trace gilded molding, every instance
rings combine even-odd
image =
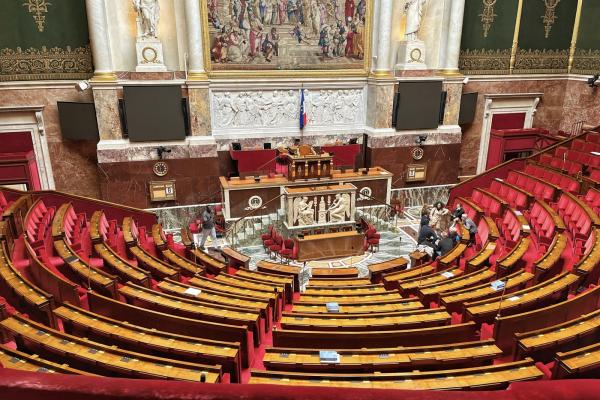
[[[30,48],[23,50],[19,47],[15,49],[8,48],[0,49],[0,81],[21,80],[69,79],[85,79],[90,77],[93,72],[91,50],[89,46],[72,49],[68,46],[65,48],[54,47],[50,48],[43,46],[40,48]]]
[[[597,49],[593,50],[589,50],[577,49],[574,55],[572,68],[571,72],[579,74],[596,74],[600,69],[600,50]]]
[[[28,11],[32,16],[37,26],[39,32],[44,32],[46,15],[45,15],[48,11],[48,6],[53,4],[44,0],[29,0],[21,4],[25,7],[27,7]]]
[[[510,67],[511,49],[476,49],[474,50],[461,50],[459,61],[459,70],[463,73],[478,75],[479,74],[498,74],[509,73]]]
[[[566,49],[562,50],[532,50],[518,49],[515,64],[514,73],[566,73],[568,69],[569,50]]]
[[[487,38],[490,30],[497,14],[495,14],[494,9],[495,3],[496,5],[497,0],[483,0],[483,9],[481,14],[480,14],[483,31],[483,36]]]
[[[552,27],[558,18],[555,12],[557,6],[561,0],[544,0],[545,6],[545,14],[541,17],[544,24],[545,34],[545,39],[549,38]]]

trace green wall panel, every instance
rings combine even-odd
[[[519,48],[524,49],[535,49],[540,50],[555,49],[569,49],[572,37],[573,29],[578,0],[561,0],[555,8],[555,21],[551,26],[547,38],[543,17],[545,14],[546,8],[544,0],[527,0],[523,2],[523,6],[519,38]]]
[[[484,12],[484,2],[481,0],[466,0],[465,5],[465,13],[463,25],[463,31],[461,49],[510,49],[512,45],[516,17],[518,5],[518,0],[498,0],[493,8],[493,13],[496,14],[486,37],[484,35],[484,31],[481,14]]]
[[[85,0],[3,0],[0,16],[0,80],[72,79],[88,78],[93,72],[86,13]]]
[[[584,0],[583,3],[578,36],[577,45],[577,49],[591,49],[595,50],[600,49],[600,0]]]

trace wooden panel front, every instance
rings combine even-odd
[[[363,254],[364,235],[352,230],[351,232],[342,232],[314,235],[308,235],[301,239],[297,239],[298,251],[298,261],[306,261],[333,258],[344,257]]]
[[[280,200],[271,201],[280,195],[281,191],[280,187],[257,187],[245,189],[229,191],[230,214],[229,218],[240,218],[253,210],[247,209],[249,206],[249,199],[253,196],[259,196],[262,200],[262,204],[261,209],[256,211],[256,215],[264,215],[276,212],[281,207]]]

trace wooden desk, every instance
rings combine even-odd
[[[403,257],[399,257],[394,259],[379,263],[376,263],[368,265],[368,270],[369,268],[371,282],[376,283],[381,282],[383,274],[387,274],[399,271],[405,270],[408,265],[408,261]]]
[[[161,279],[169,278],[179,280],[179,270],[167,264],[156,258],[137,245],[132,245],[128,250],[138,262],[138,264],[143,266],[150,271],[156,278]]]
[[[341,287],[350,286],[367,286],[371,284],[371,281],[365,278],[338,278],[332,279],[314,278],[314,277],[309,280],[307,287],[332,287],[343,286]]]
[[[594,344],[567,352],[559,352],[556,356],[556,360],[552,376],[553,379],[567,378],[598,378],[600,370],[600,343],[594,343]]]
[[[18,315],[0,322],[2,326],[13,334],[20,346],[66,360],[74,366],[107,374],[115,373],[120,376],[150,379],[169,379],[199,382],[201,375],[205,376],[206,382],[216,383],[221,381],[221,367],[191,363],[152,356],[120,349],[115,346],[109,346],[101,344],[54,330]]]
[[[221,250],[222,255],[226,260],[229,267],[242,268],[249,269],[250,257],[235,250],[230,247],[226,247]]]
[[[7,255],[6,244],[4,241],[0,241],[0,285],[1,293],[6,296],[8,301],[13,304],[19,311],[28,313],[35,319],[47,325],[54,327],[55,323],[52,312],[54,305],[54,299],[52,295],[43,291],[23,277],[19,271],[14,266]]]
[[[357,278],[359,273],[357,267],[348,267],[346,268],[311,268],[311,278],[320,279],[326,279],[353,278]]]
[[[147,328],[165,331],[181,335],[240,344],[242,365],[245,368],[249,367],[254,359],[254,348],[252,344],[252,339],[247,326],[238,326],[223,324],[183,317],[151,310],[122,302],[91,292],[88,297],[90,311],[120,321],[126,321],[131,324]]]
[[[468,323],[413,329],[378,331],[335,331],[331,332],[325,331],[294,330],[280,329],[273,331],[273,346],[278,347],[308,348],[331,349],[379,348],[387,348],[392,343],[398,346],[421,346],[473,341],[478,339],[475,333],[476,325],[473,321]]]
[[[410,259],[411,263],[411,268],[415,268],[420,266],[424,264],[429,258],[428,254],[426,252],[422,252],[415,250],[409,254]]]
[[[63,228],[64,219],[67,213],[72,207],[71,203],[66,203],[61,205],[55,213],[52,223],[52,235],[53,239],[61,239],[64,235],[64,226]]]
[[[204,275],[205,272],[203,267],[197,263],[187,259],[181,256],[175,252],[165,247],[161,252],[164,258],[168,263],[174,267],[179,269],[181,273],[190,276]]]
[[[295,241],[298,248],[298,261],[302,262],[305,261],[335,258],[360,255],[364,253],[364,235],[354,230],[352,231],[340,232],[321,234],[307,235],[302,238],[296,238]]]
[[[498,311],[499,305],[501,306],[500,315],[504,316],[526,311],[532,308],[542,306],[557,300],[552,296],[559,295],[563,298],[566,298],[569,291],[573,284],[577,282],[578,278],[576,275],[566,272],[554,278],[539,284],[511,294],[501,299],[493,300],[482,300],[477,302],[465,303],[465,313],[463,313],[463,321],[474,320],[478,322],[491,322]]]
[[[580,317],[563,323],[540,329],[523,333],[515,333],[516,344],[514,354],[514,359],[517,360],[527,357],[535,357],[536,360],[547,362],[551,361],[557,351],[566,351],[574,348],[583,347],[595,343],[600,335],[600,309],[597,310]]]
[[[294,286],[296,292],[300,290],[299,276],[302,268],[296,266],[281,264],[261,260],[257,264],[257,270],[260,272],[264,272],[277,275],[292,276],[294,281]]]
[[[594,228],[591,233],[594,237],[594,242],[592,247],[589,252],[585,254],[573,268],[579,276],[583,277],[582,282],[583,285],[594,283],[597,283],[598,276],[600,273],[599,262],[600,264],[600,228]]]
[[[489,258],[495,253],[496,249],[496,243],[492,241],[488,241],[482,248],[479,252],[474,255],[471,259],[467,260],[467,266],[464,268],[469,272],[476,270],[489,263]]]
[[[321,363],[318,350],[290,348],[267,348],[262,362],[268,370],[300,372],[357,373],[392,372],[447,368],[460,368],[491,364],[492,359],[501,355],[502,351],[494,345],[494,341],[490,339],[485,341],[466,342],[449,345],[439,345],[420,347],[404,347],[369,349],[336,349],[340,357],[339,363]]]
[[[205,267],[206,271],[212,274],[217,275],[227,269],[227,265],[221,261],[214,258],[205,252],[201,250],[197,249],[192,249],[190,252],[195,264],[199,262]]]
[[[44,373],[54,373],[79,375],[94,376],[96,375],[90,373],[69,367],[68,364],[60,364],[40,358],[37,354],[32,355],[18,351],[0,344],[0,364],[5,368],[26,371]]]
[[[525,266],[525,260],[523,260],[523,257],[527,252],[531,243],[531,239],[528,237],[521,237],[516,246],[508,253],[502,257],[496,260],[498,276],[504,276],[512,270],[520,267]]]
[[[110,345],[114,345],[133,351],[186,361],[215,365],[223,365],[224,371],[230,373],[232,382],[240,382],[241,369],[239,343],[224,342],[174,334],[158,330],[146,328],[125,322],[118,321],[71,305],[67,304],[54,310],[56,316],[62,321],[66,332],[81,337],[86,337],[92,340]]]
[[[535,261],[534,260],[535,272],[534,283],[538,283],[550,276],[554,275],[562,269],[563,263],[561,259],[561,256],[567,245],[568,240],[566,234],[563,232],[556,232],[553,240],[545,254]]]
[[[512,382],[542,379],[543,374],[535,365],[532,359],[527,360],[496,365],[472,368],[439,371],[395,373],[358,374],[312,374],[302,373],[252,370],[252,374],[249,383],[256,384],[299,385],[307,386],[372,388],[391,389],[432,390],[460,390],[473,389],[488,390],[505,388]]]
[[[283,285],[285,291],[285,295],[286,303],[291,304],[293,301],[293,294],[296,289],[294,285],[294,281],[292,276],[283,276],[264,272],[245,270],[247,269],[238,269],[234,276],[251,279],[265,283],[274,284],[278,286]]]
[[[446,282],[439,283],[435,283],[428,285],[421,285],[418,291],[418,296],[424,304],[429,304],[432,300],[439,304],[440,297],[449,292],[478,285],[491,279],[496,275],[495,272],[490,269],[485,269],[462,276],[460,276],[456,279],[452,279]]]
[[[416,277],[410,280],[406,280],[399,283],[399,291],[404,296],[410,295],[418,292],[419,288],[423,286],[429,286],[446,282],[446,281],[454,279],[463,275],[463,270],[460,268],[450,268],[450,269],[439,271],[428,276]]]
[[[151,281],[150,273],[136,266],[131,264],[117,254],[110,248],[103,243],[94,244],[95,253],[104,260],[104,266],[120,277],[123,282],[131,281],[150,288]]]
[[[502,290],[494,290],[489,283],[484,283],[484,284],[464,289],[460,289],[452,292],[446,292],[441,298],[441,304],[445,306],[450,312],[461,312],[464,303],[471,301],[486,299],[499,296],[502,294]],[[520,270],[507,277],[505,295],[519,289],[524,286],[527,282],[533,278],[533,274]]]
[[[325,304],[331,302],[336,302],[340,304],[363,304],[381,302],[388,302],[407,301],[399,293],[390,291],[385,293],[379,294],[355,296],[337,296],[315,295],[302,295],[296,304],[311,304],[318,303]]]
[[[416,310],[421,309],[425,306],[416,298],[412,298],[410,299],[403,299],[406,301],[392,302],[386,302],[366,304],[356,304],[348,303],[339,305],[339,312],[335,314],[374,314],[395,312],[409,310]],[[323,303],[302,304],[296,303],[291,311],[300,313],[329,314],[325,304]]]
[[[415,268],[408,269],[403,271],[390,274],[383,274],[383,281],[385,286],[388,290],[397,289],[401,282],[417,277],[421,276],[422,277],[432,273],[435,271],[436,267],[434,264],[429,263]]]
[[[377,294],[388,293],[383,284],[378,285],[339,287],[307,287],[303,293],[303,296],[307,295],[320,296],[359,296]]]

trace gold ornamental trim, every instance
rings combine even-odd
[[[569,49],[559,50],[546,50],[518,49],[516,57],[516,61],[514,71],[516,73],[565,73],[568,71]]]
[[[510,70],[511,49],[480,49],[468,50],[461,50],[459,61],[459,70],[464,73],[477,75],[494,74],[508,74]]]
[[[494,11],[494,7],[497,1],[498,0],[483,0],[483,9],[481,14],[480,14],[483,31],[483,36],[487,39],[490,29],[492,28],[494,20],[497,15]]]
[[[93,71],[91,50],[89,46],[79,47],[72,49],[69,45],[65,48],[54,47],[50,48],[43,46],[40,48],[29,48],[24,50],[19,47],[15,49],[7,48],[0,49],[0,81],[25,80],[68,79],[87,79],[92,75]]]
[[[48,7],[53,4],[44,0],[29,0],[21,4],[25,7],[27,7],[28,12],[31,14],[39,32],[44,32],[45,26],[46,13],[48,13]]]
[[[600,49],[592,50],[576,49],[573,59],[573,63],[571,72],[578,74],[596,74],[600,69]]]
[[[545,14],[541,17],[544,24],[545,34],[545,39],[549,38],[551,31],[552,27],[558,18],[555,12],[556,7],[557,7],[561,0],[544,0],[545,6]]]

